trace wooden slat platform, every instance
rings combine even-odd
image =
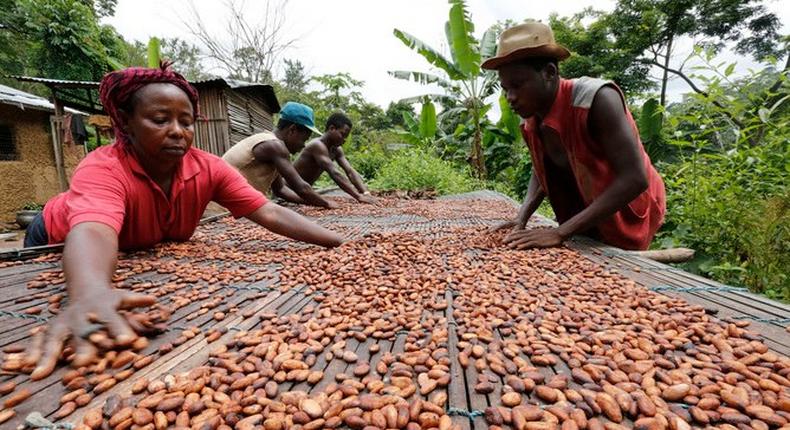
[[[305,308],[318,306],[317,292],[311,292],[308,285],[282,292],[278,287],[282,262],[274,260],[257,264],[242,259],[245,250],[310,249],[303,245],[284,240],[270,240],[250,234],[256,227],[247,230],[231,229],[235,222],[227,218],[219,218],[200,227],[193,241],[179,246],[201,246],[206,252],[198,262],[179,254],[178,246],[124,256],[118,271],[122,274],[136,265],[146,264],[147,270],[118,281],[119,286],[136,291],[158,288],[165,292],[159,296],[160,303],[171,304],[176,300],[190,299],[169,318],[167,331],[153,338],[141,354],[153,356],[153,362],[106,392],[94,397],[88,406],[78,410],[65,420],[77,424],[88,409],[102,405],[112,395],[128,396],[135,380],[142,377],[152,380],[168,374],[184,372],[208,362],[213,346],[231,341],[236,334],[257,327],[263,314],[281,317],[304,313]],[[570,247],[604,268],[614,271],[662,294],[679,296],[692,304],[699,304],[722,319],[749,320],[767,345],[779,354],[790,355],[790,334],[785,329],[790,323],[790,307],[741,290],[737,290],[588,240],[572,240]],[[46,308],[53,296],[65,294],[59,271],[59,255],[47,255],[0,267],[0,351],[27,347],[30,329],[44,324],[55,316]],[[446,300],[447,308],[441,311],[425,310],[423,318],[439,319],[447,330],[452,379],[446,389],[448,411],[463,429],[484,429],[488,426],[478,412],[498,404],[504,380],[489,370],[484,373],[495,382],[495,391],[488,395],[479,395],[472,389],[479,376],[474,366],[462,368],[456,359],[461,350],[461,322],[455,319],[453,311],[469,304],[455,294],[451,283],[444,295],[436,298]],[[405,204],[392,206],[388,213],[374,217],[355,214],[318,216],[320,223],[339,230],[348,238],[357,239],[373,233],[410,233],[427,238],[441,238],[450,229],[488,227],[505,218],[482,218],[463,211],[459,204],[456,213],[445,215],[410,209]],[[50,418],[59,407],[59,399],[66,392],[60,380],[68,368],[62,367],[43,381],[31,382],[26,374],[10,371],[0,372],[0,383],[12,381],[36,394],[15,408],[18,415],[5,426],[12,428],[21,423],[26,415],[35,411]],[[346,348],[374,366],[384,353],[402,354],[408,333],[399,331],[393,338],[377,341],[370,336],[362,343],[350,336]],[[324,371],[325,378],[313,387],[301,382],[282,388],[318,392],[330,384],[337,373],[350,373],[354,366],[336,359],[328,363],[321,354],[311,369]],[[460,201],[484,200],[486,204],[503,208],[503,212],[514,212],[515,202],[493,192],[478,192],[446,198]],[[546,382],[557,375],[569,375],[568,365],[561,361],[556,366],[540,367]],[[212,279],[209,270],[214,265],[230,275],[227,279]],[[189,282],[178,281],[173,273],[177,270],[194,275]],[[513,340],[513,333],[496,331],[496,341]],[[210,344],[205,337],[214,330],[225,333],[216,341]],[[158,353],[162,345],[180,343],[167,353]],[[228,315],[220,321],[212,318],[218,310]],[[381,351],[370,354],[369,347],[377,342]],[[533,392],[528,399],[528,403],[541,404]],[[183,340],[185,330],[198,335]],[[26,314],[31,308],[42,308],[40,313]],[[535,224],[551,224],[547,219],[537,219]],[[451,271],[450,263],[446,261],[442,270]],[[310,216],[321,212],[307,210]],[[515,287],[529,288],[526,283]]]
[[[790,305],[779,302],[750,292],[743,288],[734,288],[703,277],[686,272],[680,269],[629,253],[587,238],[575,238],[568,243],[569,247],[578,251],[596,263],[636,281],[640,285],[663,294],[680,297],[691,303],[700,305],[712,311],[721,319],[735,321],[743,320],[752,322],[752,327],[761,334],[770,348],[784,355],[790,355],[790,334],[787,330],[790,325]],[[502,195],[488,191],[480,191],[469,195],[517,205],[514,201]],[[556,225],[553,221],[537,216],[539,224]],[[458,198],[467,198],[466,194]]]

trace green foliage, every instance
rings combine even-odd
[[[790,211],[790,194],[788,190],[790,175],[790,112],[787,108],[790,93],[785,74],[777,75],[766,69],[740,81],[729,82],[727,76],[728,64],[718,64],[710,71],[717,72],[711,76],[697,76],[696,79],[705,80],[707,96],[693,94],[678,106],[673,106],[667,119],[668,142],[676,148],[677,162],[660,164],[667,190],[667,210],[666,223],[659,236],[660,244],[667,246],[688,246],[698,251],[698,256],[687,268],[730,284],[743,285],[779,299],[790,300]],[[766,74],[776,77],[773,81],[764,79]]]
[[[122,66],[120,59],[125,58],[125,46],[122,39],[112,27],[98,24],[99,17],[112,15],[115,4],[115,0],[90,1],[86,0],[4,0],[0,12],[0,75],[26,75],[65,79],[88,80],[98,80],[108,71]],[[3,83],[46,97],[51,96],[50,90],[41,85],[18,82],[0,77]]]
[[[173,68],[180,73],[187,79],[191,81],[202,80],[207,79],[213,76],[205,72],[205,68],[201,63],[201,54],[199,48],[182,39],[176,38],[161,38],[161,57],[173,62]]]
[[[522,201],[526,196],[532,172],[532,161],[528,150],[521,154],[521,158],[518,163],[514,177],[514,181],[512,187],[514,196],[518,201]],[[543,202],[547,204],[547,200]]]
[[[160,58],[173,62],[173,69],[179,72],[187,79],[191,81],[206,79],[212,76],[204,72],[205,69],[201,63],[200,58],[200,51],[196,46],[178,38],[158,38],[161,50]],[[124,42],[124,54],[122,55],[123,61],[126,66],[131,66],[150,67],[148,60],[148,46],[140,41],[134,41],[132,42]]]
[[[83,3],[90,7],[94,12],[98,18],[112,16],[115,14],[115,9],[117,5],[117,0],[83,0]]]
[[[477,42],[473,36],[474,28],[471,18],[466,8],[466,3],[462,0],[450,0],[451,7],[449,13],[449,18],[444,29],[451,47],[450,51],[453,57],[453,61],[466,76],[474,76],[480,74],[480,66],[481,58],[479,50],[477,48]]]
[[[397,29],[393,29],[393,34],[407,46],[414,50],[422,56],[432,65],[442,70],[447,73],[450,79],[456,80],[460,80],[464,78],[463,73],[458,66],[446,58],[438,51],[423,42],[419,39],[407,33]]]
[[[667,144],[662,131],[663,121],[663,109],[655,98],[650,97],[643,105],[637,121],[641,141],[648,155],[653,162],[666,159],[670,153],[670,148]]]
[[[574,78],[583,76],[598,77],[616,82],[626,95],[635,95],[651,89],[655,85],[650,79],[648,72],[649,68],[646,64],[636,61],[637,55],[632,51],[620,48],[612,37],[612,25],[616,24],[606,13],[588,9],[568,17],[560,17],[556,14],[549,15],[549,23],[557,41],[571,51],[571,57],[560,63],[561,75],[567,78]]]
[[[371,183],[372,189],[422,190],[433,189],[440,194],[451,194],[471,191],[478,188],[475,180],[471,178],[468,172],[457,169],[450,162],[443,160],[431,152],[423,149],[411,149],[397,152],[379,171],[376,177]]]
[[[458,151],[463,150],[469,153],[466,157],[477,177],[482,179],[486,178],[486,166],[483,148],[483,130],[486,122],[485,115],[490,108],[484,100],[496,92],[498,80],[495,74],[489,71],[482,71],[480,67],[484,54],[490,55],[495,51],[496,30],[488,29],[479,42],[474,35],[474,25],[463,0],[450,0],[450,9],[445,27],[445,32],[452,60],[414,36],[395,28],[393,34],[406,45],[424,57],[427,62],[444,73],[446,77],[439,76],[429,73],[413,71],[394,71],[389,73],[394,77],[424,84],[437,84],[444,90],[444,94],[435,94],[409,99],[409,102],[421,101],[426,97],[441,104],[444,109],[440,118],[450,148],[444,147],[443,152],[451,152],[453,157],[458,157]],[[457,131],[457,126],[468,123],[470,133]],[[462,136],[467,141],[463,142],[452,141]],[[415,140],[421,140],[423,136],[415,136]]]
[[[384,145],[380,143],[374,143],[349,151],[345,151],[349,161],[357,172],[368,181],[373,179],[384,165],[388,162],[390,156]],[[394,137],[388,136],[380,136],[378,140],[390,140]],[[373,132],[377,134],[381,132]]]
[[[284,62],[285,65],[284,78],[282,83],[286,90],[290,92],[304,92],[309,84],[310,79],[307,75],[304,69],[304,65],[298,59],[296,60],[285,59]]]
[[[523,179],[520,175],[524,174],[523,167],[524,155],[529,159],[527,147],[522,140],[520,128],[521,119],[510,107],[504,95],[500,93],[499,106],[501,115],[496,125],[487,120],[484,122],[483,143],[487,171],[490,179],[502,183],[508,184],[512,187]],[[527,171],[527,181],[528,182],[529,171]]]
[[[767,10],[760,0],[618,0],[615,10],[606,18],[610,23],[611,35],[617,48],[631,53],[642,63],[663,68],[661,102],[665,103],[666,86],[670,71],[682,68],[672,65],[674,49],[679,38],[684,36],[703,40],[706,47],[718,53],[727,43],[736,43],[735,50],[742,54],[748,54],[761,61],[771,57],[788,55],[786,51],[779,42],[779,31],[781,27],[778,17]]]
[[[424,99],[419,118],[416,118],[411,112],[403,111],[402,114],[403,130],[397,130],[396,134],[407,143],[416,147],[426,149],[432,148],[436,140],[437,130],[437,118],[435,106],[426,96]]]
[[[43,205],[39,203],[33,202],[26,202],[22,208],[22,210],[36,211],[40,211],[43,210]]]
[[[388,127],[394,128],[395,127],[399,127],[404,128],[405,126],[403,116],[405,112],[413,116],[415,113],[413,106],[408,103],[399,101],[397,102],[391,102],[385,111],[385,115],[388,123]]]
[[[154,37],[150,37],[148,45],[147,60],[147,64],[149,68],[158,68],[161,61],[160,44],[159,38]]]
[[[122,66],[119,60],[120,50],[119,35],[109,26],[100,26],[92,8],[79,0],[16,0],[16,12],[26,17],[26,35],[33,44],[33,61],[41,75],[52,78],[82,80],[98,80],[108,71]]]
[[[427,100],[423,103],[420,115],[419,130],[420,135],[426,138],[431,138],[436,135],[437,129],[437,119],[435,105],[429,100]]]

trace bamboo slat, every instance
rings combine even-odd
[[[272,115],[262,100],[256,97],[233,90],[226,90],[225,94],[227,98],[227,109],[229,121],[230,135],[230,139],[233,144],[253,134],[273,129]]]
[[[196,122],[195,133],[195,147],[219,156],[222,156],[229,147],[228,118],[227,104],[224,91],[219,88],[206,88],[201,90],[200,95],[200,109],[202,118]]]

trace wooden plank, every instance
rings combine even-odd
[[[760,318],[776,318],[776,314],[769,314],[758,308],[749,307],[744,310],[744,305],[721,294],[661,291],[662,294],[679,297],[693,304],[717,311],[718,318],[730,318],[736,321],[739,317],[750,316]],[[698,286],[707,286],[716,285],[722,287],[727,287],[709,280],[706,285],[690,284],[684,281],[688,279],[696,280],[696,278],[688,277],[678,279],[663,271],[641,271],[640,267],[630,260],[627,266],[620,261],[617,271],[622,275],[633,280],[640,285],[648,289],[667,285],[679,288]],[[780,326],[765,323],[753,322],[752,327],[764,340],[767,346],[776,352],[786,355],[790,355],[790,335]],[[590,242],[574,244],[575,248],[593,262],[606,265],[612,265],[609,257],[592,252]],[[652,267],[661,263],[652,262]]]
[[[175,312],[171,319],[171,326],[196,326],[202,329],[224,327],[230,330],[217,342],[228,342],[240,330],[248,330],[259,325],[259,317],[242,318],[241,314],[230,313],[220,324],[212,319],[214,309],[228,309],[235,306],[241,309],[253,309],[257,312],[275,312],[279,315],[303,314],[305,306],[316,304],[311,296],[303,294],[299,288],[283,293],[271,292],[261,299],[255,291],[235,290],[229,295],[231,287],[223,286],[211,294],[223,294],[223,304],[191,320],[185,319],[203,306],[204,300],[197,300]],[[429,220],[423,217],[398,212],[400,208],[394,207],[390,216],[365,217],[359,216],[336,216],[319,218],[319,223],[343,227],[358,236],[372,232],[414,232],[428,238],[440,238],[452,228],[488,225],[494,221],[471,217]],[[447,347],[451,357],[450,362],[451,381],[447,389],[449,406],[465,410],[482,410],[490,404],[498,404],[503,382],[498,376],[497,391],[489,396],[476,395],[473,390],[476,375],[462,369],[457,361],[459,332],[452,315],[454,297],[449,289],[442,294],[449,306],[442,312],[423,312],[423,319],[430,315],[446,317],[448,334]],[[672,280],[672,285],[709,285],[704,281],[686,279],[686,275],[671,267],[635,260],[612,251],[610,255],[605,255],[606,247],[589,244],[581,247],[580,253],[603,267],[611,268],[645,286],[665,284]],[[177,373],[205,363],[211,348],[203,336],[198,336],[175,348],[172,352],[156,358],[155,362],[134,375],[134,379],[142,377],[156,378],[168,373]],[[739,293],[711,294],[690,294],[682,296],[690,302],[717,306],[722,316],[740,306],[754,307],[764,315],[782,315],[782,308],[753,297],[741,297]],[[362,344],[349,335],[347,349],[357,352],[360,362],[367,360],[374,366],[380,355],[389,350],[396,355],[402,353],[407,335],[400,333],[390,340],[377,340],[369,337]],[[41,383],[39,392],[29,402],[43,412],[52,413],[63,388],[55,374]],[[332,382],[337,373],[350,371],[356,365],[350,365],[337,358],[328,363],[321,353],[312,369],[323,369],[326,374],[321,384],[311,388],[303,384],[284,385],[284,389],[317,390]],[[145,290],[137,282],[146,279],[164,282],[171,280],[172,274],[160,274],[153,271],[138,275],[123,285],[130,290]],[[295,243],[288,241],[261,241],[255,240],[236,245],[241,250],[258,248],[273,249],[288,247],[295,248]],[[145,353],[154,354],[158,345],[178,335],[178,329],[152,339]],[[452,420],[466,429],[487,428],[483,418],[479,417],[473,422],[457,416]],[[539,367],[548,381],[552,375],[567,373],[571,370],[561,361],[554,367]],[[206,234],[221,234],[228,228],[224,221],[205,226]],[[189,287],[208,292],[212,287],[202,282],[194,286],[184,284],[177,292],[183,294]],[[40,299],[23,303],[11,303],[9,309],[23,309],[45,301]],[[109,393],[122,393],[130,387],[131,381],[115,386]],[[17,279],[32,279],[44,269],[36,269]],[[369,346],[375,343],[381,345],[382,351],[376,354],[369,354]],[[220,151],[218,144],[224,141],[212,136],[211,151]],[[4,375],[27,385],[26,375]],[[162,303],[170,303],[176,291],[159,298]],[[19,284],[20,294],[30,294],[23,282]],[[81,408],[70,421],[74,421],[89,408]],[[777,348],[776,342],[766,338],[766,343],[773,348]],[[506,340],[501,332],[496,332],[498,340]],[[254,113],[252,104],[243,108]],[[190,259],[184,258],[183,264],[193,264]],[[271,280],[262,281],[271,283],[278,282],[273,275]],[[0,269],[0,284],[5,287],[1,280],[4,269]],[[222,267],[233,267],[226,262],[221,262]],[[211,265],[214,261],[204,261],[202,265]],[[541,405],[533,396],[529,401]],[[96,398],[93,404],[98,405],[102,399]],[[557,279],[564,277],[561,273],[556,273]],[[420,342],[428,342],[429,334]],[[223,111],[226,116],[230,106]],[[522,358],[529,360],[521,351]],[[21,334],[27,330],[16,330]],[[242,283],[235,286],[251,285]]]
[[[453,314],[453,302],[454,298],[451,290],[449,288],[445,294],[445,299],[448,304],[445,315],[448,322],[448,352],[450,360],[450,383],[448,387],[448,407],[467,410],[471,409],[470,404],[469,395],[467,391],[468,381],[466,381],[465,374],[458,360],[458,339],[456,329],[457,324],[454,319]],[[453,416],[453,422],[460,425],[463,430],[478,428],[473,422],[465,417],[457,417]]]
[[[736,317],[745,315],[740,310],[732,308],[710,298],[690,293],[662,291],[661,293],[673,297],[679,297],[692,304],[701,306],[707,309],[711,309],[716,311],[719,318],[728,318],[737,319]],[[767,346],[776,352],[786,355],[790,355],[790,334],[781,331],[783,330],[771,325],[756,323],[752,323],[758,333],[763,339]],[[622,269],[621,272],[628,277],[644,287],[649,288],[668,284],[665,279],[657,279],[653,273],[641,272],[635,272],[630,270]],[[685,285],[679,285],[680,288]]]
[[[206,362],[210,351],[209,344],[203,336],[194,338],[158,359],[150,365],[135,373],[135,377],[120,383],[108,391],[94,398],[88,406],[79,409],[65,421],[75,424],[80,423],[85,413],[92,408],[100,407],[109,396],[118,393],[128,393],[135,380],[142,378],[153,380],[161,377],[168,373],[179,373],[187,371],[193,367]],[[214,328],[233,328],[247,331],[259,321],[258,315],[263,312],[271,312],[298,293],[294,291],[290,291],[283,294],[278,291],[272,291],[264,298],[250,304],[243,310],[253,312],[253,316],[246,319],[240,316],[229,317],[218,324]],[[227,342],[233,337],[234,331],[230,330],[216,342]]]

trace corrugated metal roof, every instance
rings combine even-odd
[[[272,110],[272,113],[276,113],[280,111],[280,105],[272,85],[260,83],[256,83],[229,78],[224,78],[219,77],[215,78],[207,79],[203,80],[195,81],[190,82],[199,89],[201,87],[218,85],[222,87],[228,87],[235,90],[254,91],[260,91],[260,94]]]
[[[0,103],[6,104],[18,107],[21,109],[32,108],[30,109],[44,110],[50,112],[54,112],[54,105],[46,99],[42,97],[0,84]],[[66,107],[66,111],[73,113],[84,115],[85,114],[77,110]]]
[[[260,91],[261,95],[272,110],[272,114],[280,111],[280,105],[272,86],[268,84],[255,83],[228,78],[217,77],[203,80],[193,81],[189,82],[197,87],[218,85],[224,87],[228,87],[236,90],[253,91]],[[92,88],[99,89],[100,82],[84,81],[74,81],[24,76],[10,75],[9,77],[25,82],[34,82],[57,88]]]
[[[40,83],[46,85],[54,85],[65,88],[94,88],[92,87],[98,88],[100,83],[91,81],[81,81],[65,80],[34,77],[14,75],[10,75],[9,77],[25,82],[31,82]]]

